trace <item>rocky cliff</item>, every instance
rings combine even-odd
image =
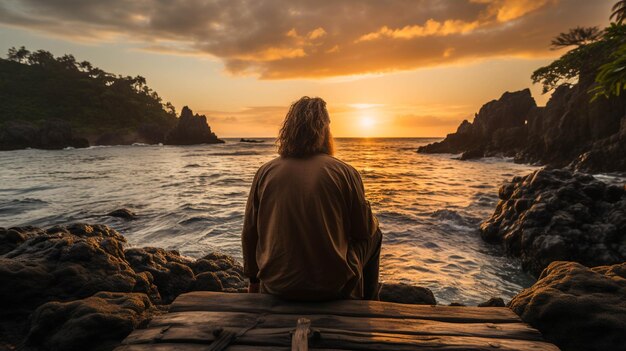
[[[223,143],[224,141],[220,139],[212,132],[205,115],[193,114],[192,110],[186,106],[181,110],[181,115],[176,126],[168,134],[165,140],[165,144],[172,145],[182,145],[205,144]]]
[[[537,107],[528,89],[512,93],[506,93],[498,100],[491,101],[482,107],[472,122],[463,121],[456,132],[448,135],[443,141],[420,147],[417,152],[426,153],[462,153],[461,159],[467,159],[491,156],[504,156],[515,157],[516,162],[539,164],[554,167],[563,167],[568,166],[574,169],[590,172],[601,172],[626,171],[626,96],[598,99],[592,102],[588,90],[593,86],[593,80],[586,79],[573,86],[563,85],[556,89],[545,107]]]
[[[80,148],[89,146],[88,140],[84,138],[76,137],[69,123],[65,121],[53,119],[46,121],[41,125],[37,126],[28,122],[16,121],[9,122],[0,128],[0,150],[11,150],[28,148],[51,149],[62,149],[68,147]]]

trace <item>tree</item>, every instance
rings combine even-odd
[[[539,83],[543,85],[543,93],[546,93],[563,84],[571,84],[584,78],[585,84],[593,82],[596,77],[601,66],[611,61],[612,55],[621,45],[626,43],[626,25],[621,25],[613,22],[608,28],[605,28],[595,40],[580,43],[576,44],[577,46],[563,55],[558,59],[550,64],[534,71],[531,77],[533,83]],[[553,42],[557,41],[563,34],[560,34]],[[572,29],[570,33],[575,32]]]
[[[615,19],[616,23],[621,25],[626,19],[626,0],[621,0],[614,4],[612,8],[612,13],[610,17],[611,21]]]
[[[7,56],[8,60],[20,63],[24,63],[27,59],[30,54],[30,51],[26,50],[24,46],[22,46],[18,49],[17,50],[14,46],[8,50],[8,54]]]
[[[597,27],[582,27],[578,26],[578,27],[571,29],[567,32],[563,33],[560,33],[557,37],[552,40],[551,45],[552,49],[559,49],[564,47],[573,46],[580,46],[590,44],[599,40],[602,36],[603,32]]]
[[[612,56],[614,60],[601,66],[596,79],[596,84],[590,91],[593,95],[592,101],[593,101],[600,97],[608,98],[613,95],[616,96],[620,96],[622,91],[626,89],[626,45],[622,45]]]

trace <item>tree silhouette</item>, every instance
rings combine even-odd
[[[557,37],[552,40],[551,45],[552,49],[559,49],[564,47],[573,46],[577,46],[586,45],[598,41],[602,36],[603,32],[597,27],[582,27],[578,26],[578,27],[570,29],[569,31],[564,33],[560,33]]]
[[[612,8],[612,13],[610,17],[611,20],[615,20],[616,23],[621,25],[626,19],[626,0],[621,0],[614,4]]]

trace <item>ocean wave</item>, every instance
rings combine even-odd
[[[232,152],[218,152],[208,153],[205,155],[214,156],[243,156],[260,155],[260,153],[256,151],[234,151]]]

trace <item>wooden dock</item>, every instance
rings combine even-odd
[[[139,329],[130,334],[115,351],[174,351],[225,350],[238,351],[261,350],[291,350],[294,335],[300,335],[311,350],[534,350],[550,351],[559,350],[556,346],[545,342],[539,332],[521,321],[517,315],[507,308],[483,307],[461,307],[410,305],[382,302],[348,300],[316,303],[288,302],[269,295],[259,294],[239,294],[208,292],[194,292],[180,295],[173,303],[168,313],[153,319],[146,329]]]

